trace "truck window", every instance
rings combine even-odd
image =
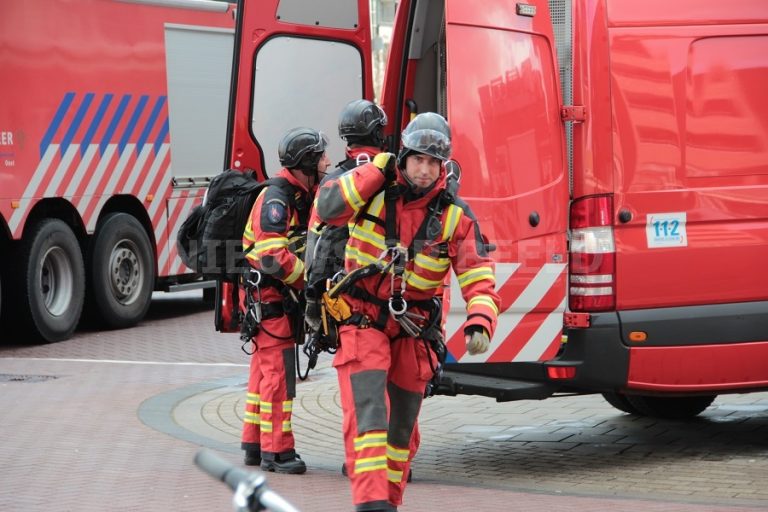
[[[344,156],[342,142],[336,137],[338,112],[351,98],[362,97],[363,58],[354,46],[341,42],[288,36],[276,36],[267,41],[256,54],[252,104],[260,107],[251,113],[251,128],[253,137],[262,148],[276,148],[284,132],[294,126],[292,120],[301,119],[303,125],[321,130],[329,136],[330,143],[328,153],[332,161],[341,161]],[[264,154],[265,168],[268,173],[280,168],[276,151],[269,151]],[[300,90],[287,101],[274,101],[274,98],[284,97],[286,88],[292,88]],[[284,125],[276,125],[276,120],[280,120]]]

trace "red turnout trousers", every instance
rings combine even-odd
[[[343,432],[345,447],[345,463],[352,487],[353,501],[358,511],[386,508],[401,505],[411,463],[418,449],[420,439],[417,426],[417,419],[426,385],[433,375],[431,364],[435,364],[434,356],[423,340],[411,338],[392,338],[376,328],[359,328],[351,324],[340,328],[340,345],[332,365],[337,369],[343,413]]]
[[[289,318],[284,315],[279,317],[265,320],[261,324],[259,332],[254,338],[255,350],[251,357],[242,439],[242,449],[259,449],[263,452],[281,453],[294,449],[294,439],[291,422],[293,399],[295,395],[295,344],[293,339],[277,339],[291,336],[291,326]]]

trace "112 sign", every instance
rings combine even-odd
[[[687,246],[686,219],[686,212],[680,212],[678,213],[663,213],[647,214],[646,230],[647,242],[649,248],[667,247],[682,247]]]

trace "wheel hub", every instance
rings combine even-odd
[[[44,306],[51,315],[59,316],[65,313],[69,307],[72,299],[74,282],[73,277],[73,267],[65,251],[60,247],[50,247],[43,256],[40,272],[40,285]]]
[[[114,295],[121,304],[128,304],[135,301],[141,289],[141,284],[143,276],[143,271],[140,260],[138,256],[138,249],[132,241],[128,240],[122,240],[115,245],[110,258],[110,282]]]

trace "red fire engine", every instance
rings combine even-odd
[[[527,0],[401,0],[398,5],[381,101],[389,116],[393,149],[397,147],[399,133],[415,109],[443,113],[452,125],[454,157],[463,168],[461,195],[471,204],[485,234],[496,244],[497,286],[503,302],[499,326],[488,352],[474,357],[466,353],[460,328],[465,308],[460,297],[453,297],[446,327],[450,363],[441,392],[486,395],[500,400],[539,399],[562,393],[602,393],[613,406],[631,413],[669,417],[689,417],[702,412],[718,394],[768,389],[768,107],[768,10],[762,0],[709,1]],[[300,123],[334,133],[334,120],[347,99],[372,97],[368,0],[301,1],[243,0],[239,6],[238,65],[228,157],[232,167],[275,170],[276,139],[286,128]],[[284,114],[280,127],[265,124],[276,112]]]
[[[174,239],[178,226],[201,196],[206,179],[222,170],[234,31],[234,9],[230,3],[205,0],[42,0],[31,2],[4,2],[0,10],[0,66],[2,70],[0,113],[0,260],[4,327],[22,325],[24,336],[53,341],[69,338],[79,321],[84,304],[112,328],[133,325],[145,315],[153,290],[172,290],[198,278],[183,266],[176,254]]]

